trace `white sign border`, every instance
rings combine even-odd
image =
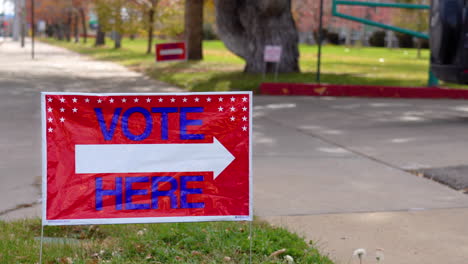
[[[234,91],[232,92],[192,92],[170,93],[91,93],[69,92],[41,92],[41,116],[42,160],[42,226],[86,225],[99,224],[128,224],[151,223],[201,222],[218,221],[253,221],[253,183],[252,156],[253,108],[253,91]],[[249,215],[235,216],[237,215],[215,216],[189,216],[167,217],[152,217],[130,218],[104,218],[82,219],[73,219],[47,220],[47,141],[46,102],[46,95],[78,95],[101,96],[163,96],[172,95],[176,96],[191,95],[248,95],[249,97],[249,188]]]

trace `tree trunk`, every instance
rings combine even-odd
[[[71,30],[72,18],[71,11],[68,11],[67,14],[66,32],[66,38],[67,42],[70,42],[71,40]]]
[[[291,11],[291,0],[215,0],[217,15],[216,17],[220,36],[227,48],[239,56],[246,60],[245,72],[254,73],[271,72],[275,72],[275,66],[270,64],[267,67],[264,61],[264,49],[266,45],[277,45],[282,47],[282,54],[281,61],[278,66],[278,71],[283,73],[288,72],[299,72],[298,57],[299,59],[298,42],[298,35]]]
[[[58,35],[56,35],[58,40],[62,40],[64,39],[63,24],[64,23],[60,22],[55,26],[56,30],[56,34]]]
[[[121,42],[122,36],[119,32],[115,31],[114,32],[114,48],[116,49],[120,49],[121,47]]]
[[[98,24],[97,33],[95,41],[95,46],[105,45],[105,32],[102,31],[102,28],[100,24]]]
[[[203,34],[203,8],[204,0],[185,0],[185,36],[187,45],[188,59],[191,60],[202,60],[203,58],[202,46]],[[229,0],[227,1],[233,1]]]
[[[155,8],[153,5],[150,10],[148,12],[148,44],[146,54],[151,54],[152,47],[153,43],[154,20]]]
[[[79,10],[81,18],[82,25],[83,39],[83,43],[87,43],[87,32],[86,17],[84,12],[84,8],[80,8]]]
[[[74,13],[74,21],[73,25],[74,35],[75,41],[73,42],[78,43],[79,41],[79,28],[78,24],[79,22],[79,18],[77,13]]]

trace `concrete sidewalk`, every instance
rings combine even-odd
[[[468,101],[438,100],[399,100],[342,98],[284,97],[255,96],[254,103],[254,193],[255,214],[276,225],[283,226],[317,242],[317,246],[338,263],[359,263],[352,255],[354,249],[364,247],[370,253],[364,263],[375,263],[373,255],[376,248],[383,248],[385,255],[384,263],[446,263],[453,264],[468,263],[468,231],[466,225],[468,214],[468,196],[433,181],[411,174],[408,170],[468,164]],[[20,49],[19,44],[6,41],[0,47],[0,102],[1,150],[0,172],[3,181],[0,190],[0,220],[39,215],[40,143],[39,91],[110,92],[159,92],[179,90],[166,84],[150,80],[113,63],[96,62],[62,49],[38,43],[37,60],[31,62],[28,50]]]
[[[468,196],[438,183],[415,175],[406,171],[422,168],[467,164],[468,120],[468,102],[448,100],[414,100],[294,97],[257,97],[254,111],[256,118],[254,125],[255,159],[254,167],[256,214],[273,224],[286,227],[318,243],[318,247],[339,263],[359,263],[358,258],[351,258],[355,248],[366,248],[370,255],[364,263],[375,263],[374,253],[377,248],[384,249],[386,263],[468,263],[468,231],[466,227],[468,212]]]
[[[25,48],[21,48],[19,43],[15,43],[8,40],[0,44],[0,168],[1,182],[0,187],[0,219],[14,219],[26,216],[40,216],[41,153],[40,122],[40,91],[102,92],[173,92],[181,90],[168,84],[152,80],[147,77],[110,62],[97,62],[64,49],[36,42],[36,59],[31,61],[30,48],[31,43],[27,42]]]

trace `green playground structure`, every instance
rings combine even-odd
[[[429,39],[429,35],[424,33],[411,30],[390,25],[363,18],[345,14],[338,12],[338,6],[341,5],[362,6],[373,7],[396,8],[411,9],[430,9],[430,5],[415,4],[397,3],[390,3],[368,2],[355,1],[341,0],[332,0],[332,15],[338,17],[372,26],[394,31],[410,35],[416,37],[424,39]],[[437,78],[429,70],[428,86],[437,86],[438,82]]]

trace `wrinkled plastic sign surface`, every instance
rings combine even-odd
[[[251,136],[252,122],[252,96],[250,92],[228,93],[127,94],[43,93],[41,97],[42,105],[43,167],[43,225],[55,225],[174,222],[252,220]]]

